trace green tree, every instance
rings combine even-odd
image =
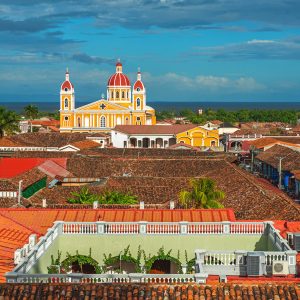
[[[0,107],[0,137],[3,137],[5,133],[9,135],[20,131],[19,126],[19,118],[17,114],[13,111],[8,110],[3,107]]]
[[[104,204],[138,204],[137,197],[130,194],[126,194],[116,191],[109,191],[99,196],[99,203]]]
[[[97,196],[95,194],[91,193],[87,187],[83,187],[79,192],[73,192],[70,194],[74,197],[72,198],[67,199],[67,203],[68,202],[72,204],[91,204],[95,201],[97,200]]]
[[[199,178],[195,179],[192,179],[190,183],[191,187],[191,191],[184,190],[180,192],[179,197],[179,203],[182,207],[187,208],[203,208],[207,209],[212,208],[223,208],[223,205],[219,201],[225,198],[225,193],[222,191],[216,188],[216,183],[212,179],[206,178]]]
[[[30,120],[30,125],[31,123],[30,129],[31,127],[31,133],[32,131],[32,122],[31,122],[32,120],[37,118],[38,116],[39,110],[38,112],[38,107],[34,105],[30,105],[32,104],[28,105],[24,107],[25,117]]]
[[[95,201],[97,201],[101,204],[125,204],[129,205],[136,204],[138,203],[137,198],[137,197],[130,194],[126,194],[116,191],[107,191],[99,195],[91,193],[87,187],[83,187],[79,192],[73,192],[70,194],[74,197],[67,199],[68,204],[69,203],[74,204],[91,204]]]

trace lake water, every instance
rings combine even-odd
[[[183,109],[191,109],[195,111],[201,108],[202,109],[210,108],[213,109],[224,109],[228,111],[243,109],[264,109],[268,110],[272,109],[279,110],[287,109],[294,110],[300,110],[300,102],[287,102],[281,101],[283,102],[147,102],[147,104],[153,107],[158,111],[166,110],[179,111]],[[25,105],[32,104],[37,105],[40,111],[51,112],[56,112],[59,108],[59,102],[31,102],[33,103],[25,102],[0,102],[0,106],[3,106],[11,110],[14,110],[21,113]],[[90,103],[88,102],[76,102],[76,107],[77,107]]]

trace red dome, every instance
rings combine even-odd
[[[67,80],[63,82],[61,86],[61,89],[64,90],[65,90],[65,88],[69,89],[69,90],[73,88],[73,84],[69,81],[67,81]]]
[[[140,90],[144,90],[144,86],[142,82],[139,80],[135,82],[133,89],[136,90],[139,88]]]
[[[107,86],[130,86],[130,81],[128,77],[125,74],[121,73],[115,73],[109,78]]]

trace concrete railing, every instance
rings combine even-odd
[[[61,234],[252,234],[263,234],[268,223],[266,222],[205,222],[200,223],[192,222],[151,222],[141,221],[139,222],[97,222],[93,223],[65,222],[60,222],[61,230]]]

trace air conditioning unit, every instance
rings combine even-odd
[[[288,262],[286,261],[273,261],[272,264],[272,275],[276,276],[284,276],[289,274]]]
[[[300,233],[295,233],[293,237],[293,239],[294,249],[298,252],[300,252]]]
[[[264,252],[260,252],[258,251],[256,252],[248,252],[247,255],[247,275],[250,276],[260,276],[264,275],[265,271],[264,269],[265,265],[265,256]]]

